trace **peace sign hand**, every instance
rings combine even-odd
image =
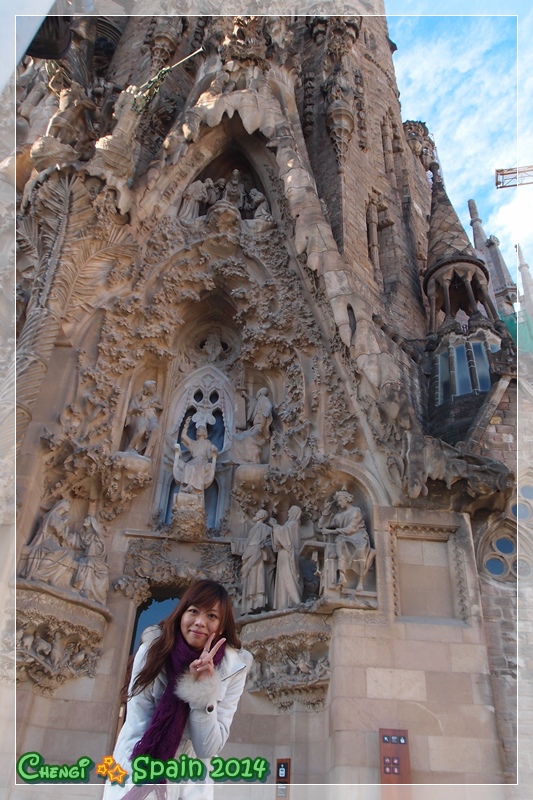
[[[199,658],[191,662],[189,669],[197,681],[205,676],[209,677],[214,674],[215,667],[213,661],[214,657],[222,645],[225,643],[226,639],[222,637],[212,648],[211,646],[217,633],[212,633],[209,637],[203,650]]]

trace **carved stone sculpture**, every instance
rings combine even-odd
[[[342,170],[355,125],[354,106],[355,100],[353,80],[343,59],[335,67],[332,73],[322,87],[325,94],[326,112],[326,123],[333,145],[340,173]]]
[[[244,187],[241,181],[240,171],[238,169],[234,169],[229,180],[228,180],[224,189],[223,198],[224,200],[239,209],[243,208],[244,204],[244,195],[245,197]]]
[[[272,411],[273,407],[269,397],[268,389],[261,388],[251,402],[247,420],[251,427],[245,431],[235,434],[233,441],[233,460],[237,463],[262,463],[262,454],[263,448],[270,438],[270,427],[272,420]]]
[[[84,548],[84,554],[78,561],[78,567],[72,585],[79,591],[80,595],[103,605],[106,605],[106,598],[109,587],[109,569],[106,562],[106,550],[101,529],[96,520],[93,516],[86,516],[80,536],[80,543]]]
[[[129,405],[126,425],[130,430],[130,439],[127,449],[135,451],[149,458],[152,454],[155,442],[155,435],[159,425],[159,415],[163,407],[156,391],[156,382],[148,379],[143,385],[142,390],[133,397]]]
[[[208,332],[203,348],[201,348],[206,355],[208,363],[214,363],[224,352],[223,343],[222,345],[220,328],[215,328]]]
[[[99,176],[106,180],[108,184],[115,187],[119,195],[118,207],[121,214],[126,214],[130,207],[132,200],[128,182],[133,176],[135,166],[134,155],[134,138],[141,120],[141,111],[150,96],[150,88],[145,85],[139,87],[132,85],[121,92],[116,102],[113,115],[117,120],[112,134],[100,138],[95,145],[95,154],[88,165],[88,170],[91,175]]]
[[[354,572],[357,577],[356,591],[364,591],[364,579],[375,558],[375,550],[371,548],[368,534],[361,510],[353,504],[353,496],[345,491],[339,491],[334,495],[334,500],[339,510],[335,513],[331,514],[331,503],[326,505],[318,524],[322,534],[328,537],[334,537],[335,551],[338,572],[337,583],[341,590],[348,584],[348,571]]]
[[[272,543],[274,552],[277,553],[277,561],[274,598],[274,608],[278,610],[297,606],[301,603],[302,595],[302,580],[299,567],[300,520],[302,511],[298,506],[293,506],[289,509],[287,522],[282,526],[273,518],[269,520],[273,528],[272,533]]]
[[[179,217],[181,221],[188,221],[198,219],[200,203],[206,203],[208,198],[207,189],[212,187],[212,181],[209,183],[198,180],[191,183],[183,193],[183,198],[179,213]]]
[[[27,563],[21,575],[28,580],[41,581],[51,584],[58,588],[69,588],[77,566],[74,554],[74,547],[76,543],[76,537],[69,531],[70,501],[61,499],[46,515],[34,540],[28,548]]]
[[[244,207],[245,210],[254,212],[253,220],[244,220],[245,227],[254,232],[259,233],[275,227],[275,223],[270,211],[269,205],[265,195],[258,190],[254,188],[250,191],[248,200],[245,202]]]
[[[96,105],[87,95],[82,86],[73,80],[70,87],[61,89],[59,96],[59,105],[57,110],[50,120],[45,135],[37,139],[31,149],[31,157],[38,171],[53,167],[57,164],[68,164],[80,159],[88,158],[95,138],[90,120],[87,113],[96,111]]]
[[[217,447],[209,441],[205,424],[198,425],[196,429],[196,439],[191,439],[186,433],[192,421],[192,417],[188,417],[185,421],[181,440],[192,456],[188,461],[184,460],[179,441],[175,446],[173,473],[175,481],[179,484],[179,491],[174,500],[173,511],[173,524],[174,532],[177,538],[197,539],[202,538],[205,533],[206,523],[205,498],[204,493],[214,480],[218,451]]]
[[[264,521],[268,515],[266,510],[262,509],[253,516],[254,524],[250,530],[245,544],[242,559],[242,597],[241,610],[242,614],[246,614],[264,609],[272,604],[273,598],[272,590],[274,563],[275,559],[271,548],[272,540],[272,528]]]
[[[46,132],[47,136],[54,136],[59,142],[77,147],[79,151],[90,137],[86,111],[96,111],[96,105],[87,95],[82,86],[73,80],[70,87],[61,89],[58,110],[51,118]]]

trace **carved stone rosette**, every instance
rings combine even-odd
[[[70,678],[84,676],[94,677],[102,653],[100,649],[108,623],[112,617],[108,610],[91,601],[78,599],[68,593],[46,586],[40,586],[28,581],[17,580],[16,662],[17,680],[22,681],[32,680],[36,691],[50,697],[60,685]]]
[[[240,631],[243,644],[255,657],[249,679],[249,691],[265,694],[280,711],[288,712],[298,708],[308,711],[318,711],[323,708],[328,687],[330,670],[329,655],[330,626],[327,618],[291,613],[282,616],[245,624]]]

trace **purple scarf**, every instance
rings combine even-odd
[[[165,666],[168,683],[161,697],[158,702],[147,729],[142,737],[135,746],[132,753],[132,760],[139,755],[148,755],[160,760],[166,760],[173,758],[180,744],[188,717],[190,709],[189,705],[175,694],[176,682],[189,668],[190,664],[199,657],[201,653],[187,644],[180,631],[178,632],[174,646],[166,661]],[[213,661],[215,666],[219,665],[224,655],[226,645],[222,645],[215,655]]]
[[[167,659],[165,666],[168,683],[156,707],[146,731],[140,740],[136,743],[131,756],[132,761],[137,755],[149,755],[156,759],[165,760],[173,758],[180,744],[188,717],[190,709],[189,705],[175,694],[176,681],[187,671],[191,663],[200,656],[200,652],[190,647],[183,638],[182,633],[178,632],[174,647]],[[132,787],[124,797],[124,800],[143,800],[155,790],[156,797],[161,800],[167,797],[165,785],[148,785],[139,784]],[[222,660],[225,650],[225,643],[216,653],[213,660],[214,665],[218,666]],[[165,784],[167,780],[162,780],[159,784]]]

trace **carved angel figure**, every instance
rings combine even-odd
[[[256,397],[251,399],[247,420],[251,427],[245,431],[234,435],[233,444],[233,458],[236,463],[261,463],[261,459],[263,447],[270,439],[270,426],[272,422],[272,412],[273,406],[269,396],[268,388],[260,388],[257,393]]]
[[[142,453],[147,457],[151,456],[155,442],[155,433],[159,426],[159,414],[163,407],[159,396],[156,391],[156,382],[152,380],[144,381],[142,390],[133,397],[129,405],[126,426],[131,430],[131,436],[127,449]]]

